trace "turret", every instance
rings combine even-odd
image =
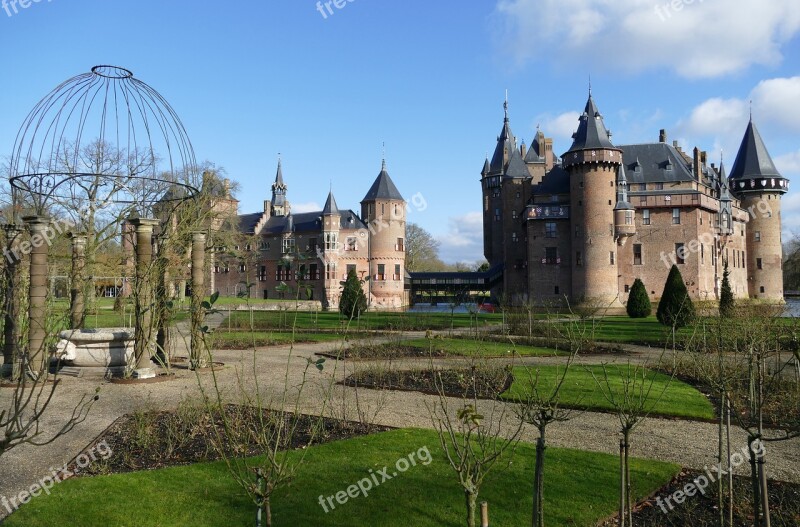
[[[628,237],[635,235],[636,231],[634,216],[635,209],[628,199],[628,185],[625,171],[624,164],[620,164],[617,176],[617,201],[614,210],[614,217],[615,233],[617,240],[618,246],[624,246]]]
[[[774,302],[783,302],[783,288],[780,202],[782,195],[788,191],[789,181],[780,175],[771,158],[751,117],[729,177],[729,186],[734,195],[741,200],[741,205],[749,214],[746,239],[747,255],[748,290],[751,297]]]
[[[615,228],[615,203],[617,199],[617,180],[622,159],[622,151],[613,145],[600,113],[590,93],[571,147],[563,156],[562,163],[569,175],[570,185],[572,236],[572,295],[573,301],[584,302],[602,307],[621,308],[618,298],[619,287],[617,257],[617,234]]]
[[[340,242],[339,238],[341,226],[341,215],[331,190],[321,213],[323,244],[317,250],[319,255],[321,256],[325,279],[324,285],[326,306],[329,308],[338,307],[340,290],[340,275],[344,274],[337,268],[338,252],[340,248]]]
[[[367,223],[370,232],[368,251],[370,263],[370,303],[379,308],[401,308],[404,285],[405,265],[406,202],[389,176],[384,159],[381,171],[361,203],[363,220]]]
[[[275,181],[272,185],[271,214],[273,216],[279,217],[282,216],[288,216],[291,210],[290,205],[286,197],[288,188],[284,182],[282,172],[282,165],[279,159]]]

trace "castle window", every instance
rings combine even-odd
[[[374,280],[383,281],[386,279],[385,268],[385,264],[378,264],[377,267],[377,273]]]
[[[245,247],[245,250],[249,252],[252,250],[251,244],[247,244]]]
[[[404,251],[404,239],[402,238],[397,238],[396,250],[399,251]]]
[[[557,224],[554,222],[545,222],[545,238],[557,238]],[[576,226],[576,236],[578,236],[579,232]]]
[[[646,191],[647,189],[647,187],[645,183],[641,183],[643,184],[640,184],[639,189],[641,191]],[[640,170],[638,166],[636,170],[638,172],[640,172]]]
[[[488,212],[489,208],[489,200],[488,196],[484,198],[484,208],[485,212]]]
[[[495,210],[495,221],[500,221],[501,217],[500,210],[501,209],[497,208]]]
[[[633,264],[636,265],[642,265],[642,245],[640,244],[634,244],[633,247]]]
[[[260,248],[262,251],[269,250],[270,246],[269,242],[263,241],[261,241],[260,244]]]
[[[663,183],[659,182],[660,183],[655,183],[655,190],[663,190],[664,186]]]
[[[701,262],[701,265],[704,265],[704,245],[700,243]]]
[[[330,262],[326,264],[326,279],[336,279],[336,269],[337,267],[335,262]]]
[[[313,254],[316,254],[317,250],[317,238],[311,238],[309,239],[308,248],[309,252]]]
[[[266,281],[267,279],[267,270],[266,266],[262,265],[263,266],[260,266],[259,276],[258,277],[259,281]]]
[[[295,244],[295,238],[285,238],[282,242],[282,254],[289,254],[294,252]]]
[[[580,180],[579,185],[580,186],[578,187],[583,188],[584,185],[582,180],[581,182]]]
[[[247,268],[246,264],[240,264],[239,267],[239,272],[246,272]]]
[[[760,293],[764,293],[765,291],[765,290],[764,286],[761,286],[760,289]]]
[[[583,265],[582,258],[582,253],[579,251],[577,251],[576,254],[576,266],[581,266]]]
[[[357,238],[353,237],[347,237],[345,250],[348,251],[358,251],[358,249]]]
[[[761,240],[761,235],[760,231],[755,231],[754,234],[754,239],[756,242],[760,242]]]
[[[672,211],[672,223],[677,225],[681,223],[680,213],[680,209],[678,208],[673,208]]]
[[[640,196],[640,204],[646,204],[647,202],[647,197],[645,196]]]
[[[614,251],[610,251],[610,265],[614,265],[615,263],[615,255]]]
[[[556,295],[560,294],[559,286],[556,285],[554,288],[554,294]]]
[[[517,212],[516,210],[512,210],[512,219],[516,219],[517,217]]]
[[[548,265],[554,265],[559,263],[557,247],[545,247],[545,263]]]
[[[625,211],[625,224],[628,225],[633,225],[634,221],[633,219],[634,217],[634,213],[632,210],[629,210]]]
[[[581,230],[579,226],[576,226],[575,229],[575,237],[577,238],[581,236]]]
[[[759,270],[763,269],[762,263],[762,259],[761,258],[757,258],[756,262],[756,266]]]
[[[516,198],[520,198],[521,196],[520,192],[518,190],[516,193]]]
[[[555,202],[554,203],[559,201],[559,199],[558,195],[554,194],[552,196],[551,194],[550,201],[553,202]]]
[[[345,278],[349,276],[351,273],[356,274],[356,265],[354,264],[347,264],[346,267],[346,273]]]
[[[319,272],[318,265],[314,263],[315,264],[310,264],[310,270],[309,268],[310,275],[310,279],[313,280],[319,280],[320,276]]]
[[[325,239],[325,250],[338,250],[338,235],[335,233],[327,233],[324,235]]]
[[[685,264],[685,256],[686,256],[685,252],[684,243],[676,243],[675,246],[676,264]]]
[[[216,273],[220,273],[220,267],[217,265],[215,265],[214,268],[214,272]]]
[[[512,232],[512,236],[511,236],[513,244],[518,242],[518,237],[516,232]]]
[[[629,293],[630,289],[630,286],[626,284],[624,287],[624,291],[625,293]]]
[[[395,264],[394,275],[394,280],[398,281],[401,280],[401,265],[399,264]]]

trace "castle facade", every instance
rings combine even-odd
[[[529,148],[518,142],[511,130],[506,102],[504,122],[492,158],[487,158],[481,171],[484,253],[491,266],[503,265],[503,281],[492,294],[516,304],[553,305],[591,304],[622,309],[635,278],[642,280],[652,300],[659,299],[671,265],[677,265],[693,299],[718,301],[725,263],[735,297],[783,302],[781,226],[781,200],[790,182],[779,174],[751,117],[729,176],[722,163],[710,163],[706,152],[696,148],[686,153],[676,142],[668,143],[666,132],[661,129],[658,142],[616,146],[590,93],[569,149],[559,157],[553,153],[553,141],[538,130]]]

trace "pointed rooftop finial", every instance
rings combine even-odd
[[[508,89],[505,90],[504,113],[505,115],[504,119],[506,123],[509,121],[508,108],[509,107],[508,100]]]
[[[753,114],[752,109],[752,103],[753,103],[752,99],[750,99],[749,104],[749,119],[751,123],[752,121]]]
[[[589,74],[588,86],[588,90],[589,96],[590,98],[592,95],[592,89],[591,78],[591,74]]]

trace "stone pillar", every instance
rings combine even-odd
[[[85,318],[85,290],[86,284],[85,280],[86,252],[87,236],[82,233],[71,233],[70,236],[72,240],[72,275],[70,295],[70,325],[71,329],[83,329]]]
[[[162,235],[158,242],[156,261],[156,292],[155,296],[156,308],[158,319],[158,325],[156,340],[156,352],[159,362],[163,364],[168,364],[170,353],[170,325],[172,318],[172,309],[170,305],[170,299],[168,263],[168,235]]]
[[[136,218],[128,221],[135,227],[136,243],[136,257],[133,290],[136,320],[135,325],[135,337],[134,350],[136,365],[132,374],[133,378],[143,379],[156,377],[151,361],[151,353],[153,345],[153,309],[154,305],[152,281],[154,277],[152,271],[153,262],[152,237],[154,227],[159,224],[159,220],[154,219]]]
[[[48,230],[49,221],[45,218],[40,216],[27,216],[23,219],[30,233],[30,267],[28,324],[29,322],[27,357],[28,366],[37,374],[46,373],[49,365],[49,351],[45,349],[46,329],[46,302],[48,286],[48,276],[47,259],[50,240]]]
[[[17,224],[8,224],[3,227],[6,234],[6,245],[4,253],[6,262],[4,266],[5,274],[5,305],[3,343],[3,356],[2,377],[19,378],[20,370],[20,363],[17,343],[18,339],[18,330],[17,326],[19,311],[19,293],[16,289],[19,281],[19,266],[21,257],[17,248],[17,241],[23,231]]]
[[[204,315],[202,305],[204,295],[205,255],[206,235],[202,232],[195,232],[192,236],[191,261],[191,337],[190,363],[192,368],[199,368],[208,366],[208,358],[206,353],[204,340],[201,329]]]

